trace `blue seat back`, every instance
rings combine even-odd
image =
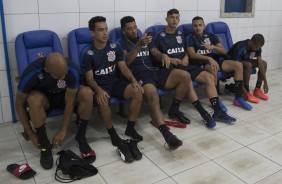
[[[233,44],[232,37],[230,31],[230,30],[227,24],[223,22],[211,22],[206,25],[205,31],[211,33],[215,34],[221,41],[221,42],[226,49],[227,51],[231,48]]]
[[[122,39],[123,33],[121,27],[117,27],[119,28],[115,28],[110,31],[109,35],[109,39],[113,41],[113,42],[117,42],[121,37]],[[142,33],[138,28],[137,33],[140,38],[142,35]]]
[[[15,44],[16,56],[18,71],[20,77],[24,70],[30,63],[34,61],[40,57],[42,57],[46,56],[52,52],[58,52],[62,54],[63,54],[63,52],[60,40],[57,34],[51,31],[47,30],[37,30],[33,31],[30,31],[19,34],[16,38]]]
[[[193,29],[192,24],[188,23],[189,24],[183,24],[178,26],[177,29],[183,32],[185,36],[186,39],[189,35],[190,37],[190,35],[193,31]]]
[[[166,25],[154,25],[149,27],[145,30],[146,34],[148,32],[152,32],[157,33],[165,29]]]
[[[81,65],[82,59],[84,55],[91,46],[92,42],[93,42],[93,38],[90,33],[89,29],[86,27],[84,28],[80,28],[72,30],[68,35],[68,48],[69,58],[76,66],[80,71],[81,73]]]

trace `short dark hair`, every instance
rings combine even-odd
[[[179,11],[176,9],[169,9],[171,10],[167,11],[167,17],[170,15],[175,14],[179,14]]]
[[[135,22],[135,19],[131,16],[126,16],[124,17],[120,20],[121,28],[124,29],[126,23]]]
[[[98,22],[106,22],[106,18],[102,16],[94,16],[96,17],[92,17],[88,22],[88,27],[90,31],[94,31],[95,27],[95,24]]]
[[[265,42],[264,38],[262,34],[258,34],[258,33],[254,35],[253,35],[251,39],[252,42],[256,45],[258,45],[263,46]]]
[[[192,21],[199,20],[205,21],[204,20],[202,17],[198,16],[197,16],[193,18]]]

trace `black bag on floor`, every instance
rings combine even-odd
[[[96,175],[98,172],[97,168],[96,168],[92,165],[89,164],[89,163],[82,159],[72,151],[70,150],[65,150],[60,156],[57,160],[56,163],[57,166],[55,174],[55,179],[60,182],[64,183],[68,183],[73,182],[73,181],[82,179],[82,178]],[[58,172],[60,171],[66,176],[59,176]]]

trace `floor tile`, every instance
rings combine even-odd
[[[207,161],[208,161],[208,159],[200,153],[195,150],[189,146],[185,144],[184,143],[181,147],[174,151],[166,150],[162,146],[162,148],[155,149],[148,152],[144,153],[147,157],[159,167],[166,173],[170,176],[171,176],[178,173],[198,165]]]
[[[276,172],[281,169],[281,166],[280,166],[273,162],[254,152],[246,148],[242,148],[244,149],[241,149],[221,157],[215,160],[217,163],[226,169],[230,172],[238,177],[242,180],[248,183],[253,183],[257,182],[266,177]]]
[[[262,111],[258,109],[254,108],[250,111],[245,110],[239,107],[238,107],[231,105],[230,107],[229,105],[228,114],[229,114],[236,118],[239,118],[240,120],[244,120],[249,117],[253,117],[258,115],[263,112]],[[252,105],[251,103],[250,105]]]
[[[258,115],[253,117],[248,117],[250,118],[245,119],[245,121],[261,129],[262,129],[271,134],[277,133],[281,131],[282,131],[282,119],[267,113],[262,113]]]
[[[282,139],[275,136],[272,136],[253,144],[248,146],[250,148],[264,156],[281,165],[282,165]]]
[[[107,184],[103,179],[99,173],[95,175],[90,177],[84,178],[80,180],[77,180],[73,183],[78,184],[84,184],[88,183],[99,184]],[[54,182],[48,184],[61,184],[61,182],[56,181]]]
[[[0,143],[5,142],[10,140],[14,140],[17,139],[16,135],[14,131],[12,123],[3,123],[5,124],[0,124]]]
[[[6,170],[7,165],[4,165],[0,167],[0,175],[1,183],[6,184],[35,184],[35,182],[33,178],[31,178],[27,180],[22,180],[16,177],[10,173]],[[24,160],[23,161],[19,161],[16,163],[20,165],[27,162]]]
[[[163,171],[162,171],[148,159],[144,156],[141,160],[137,161],[135,161],[132,163],[127,164],[122,161],[118,161],[108,165],[102,166],[98,168],[100,175],[105,179],[108,184],[129,184],[133,183],[136,184],[153,183],[161,180],[168,177],[167,176]]]
[[[231,174],[227,171],[213,162],[208,162],[183,172],[172,177],[178,184],[242,184],[245,182],[243,182],[239,179]]]
[[[12,140],[0,143],[0,166],[3,165],[7,164],[16,163],[17,161],[24,160],[25,158],[19,143],[17,139],[16,140]]]
[[[155,183],[153,184],[178,184],[170,178],[166,178],[168,179],[165,179]]]
[[[282,171],[280,171],[264,179],[257,183],[255,184],[281,184],[282,178]]]
[[[238,142],[244,145],[248,145],[255,142],[263,139],[271,135],[265,131],[260,129],[245,122],[246,123],[239,123],[235,125],[222,128],[217,130],[218,131],[237,142]]]
[[[270,99],[266,101],[262,100],[259,100],[261,101],[257,104],[252,104],[253,107],[260,110],[264,112],[269,112],[269,111],[278,109],[282,107],[282,105],[281,101],[277,102],[278,101],[274,101]]]
[[[282,119],[282,108],[280,108],[275,110],[269,111],[269,113],[274,115]],[[282,97],[281,98],[282,100]]]
[[[206,156],[211,159],[213,159],[233,151],[238,149],[242,147],[242,145],[237,143],[231,139],[221,134],[216,131],[211,131],[204,134],[199,135],[185,140],[186,143],[190,145],[194,148],[202,153]]]

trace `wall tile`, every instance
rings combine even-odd
[[[114,11],[115,4],[115,0],[104,0],[100,1],[94,0],[79,0],[80,13],[81,12],[110,12]]]
[[[6,70],[5,58],[4,51],[4,44],[2,43],[0,43],[0,72],[2,70]]]
[[[237,41],[237,28],[234,28],[230,29],[230,30],[233,42],[234,43],[238,42]]]
[[[269,44],[269,54],[270,56],[277,55],[281,54],[281,41],[270,41]]]
[[[77,13],[64,13],[62,14],[39,14],[40,18],[40,29],[45,29],[53,31],[58,34],[59,37],[62,38],[67,38],[67,34],[72,30],[79,27],[79,14]]]
[[[264,0],[256,0],[255,5],[255,10],[271,10],[271,1],[273,0],[266,0],[268,1]]]
[[[219,12],[220,8],[220,0],[198,0],[198,10],[218,10]]]
[[[273,41],[280,40],[282,39],[281,36],[277,36],[277,35],[281,35],[282,31],[282,26],[272,26],[271,28],[270,26],[269,33],[269,41]]]
[[[117,0],[119,1],[115,1],[115,11],[122,12],[130,12],[130,11],[134,12],[138,11],[142,11],[144,12],[146,7],[145,4],[146,0]]]
[[[11,69],[17,69],[16,53],[15,52],[15,44],[13,41],[12,43],[8,43],[9,60],[10,68]]]
[[[167,11],[173,8],[173,1],[169,1],[157,0],[146,0],[146,11],[164,11],[165,13],[164,14],[166,17],[166,13]]]
[[[106,20],[108,27],[109,31],[110,30],[115,27],[115,16],[114,12],[110,12],[108,13],[81,13],[80,15],[80,19],[79,23],[80,21],[79,27],[88,27],[88,22],[92,17],[97,16],[102,16],[106,17],[107,20]]]
[[[179,25],[183,24],[192,23],[192,19],[196,16],[198,12],[196,11],[192,11],[188,10],[190,11],[181,11],[180,14],[180,21]]]
[[[7,77],[7,72],[5,71],[0,71],[0,78],[1,82],[0,83],[1,83],[0,87],[0,91],[1,97],[5,97],[9,96],[8,84]]]
[[[140,29],[143,33],[145,30],[145,13],[143,12],[116,12],[115,15],[115,27],[120,27],[120,19],[124,17],[125,16],[133,16],[136,22],[138,29]]]
[[[38,13],[38,4],[37,0],[4,0],[3,3],[4,9],[4,13],[7,14],[16,14],[33,13]]]
[[[198,15],[202,17],[203,17],[203,18],[205,22],[205,24],[209,24],[207,23],[212,22],[218,21],[220,15],[219,11],[198,11]]]
[[[19,77],[18,72],[17,70],[10,70],[12,85],[13,96],[14,95],[16,95],[17,91],[18,82],[15,80],[17,76],[18,78],[18,75]]]
[[[269,26],[270,24],[271,12],[269,11],[257,11],[255,15],[255,26]]]
[[[2,97],[1,100],[2,105],[3,117],[3,122],[11,122],[12,120],[11,107],[10,102],[10,98],[8,97]]]
[[[220,21],[225,22],[228,26],[230,29],[237,28],[238,24],[238,18],[231,18],[233,19],[229,18],[220,18]]]
[[[282,11],[271,11],[271,17],[270,22],[271,20],[270,26],[282,25]]]
[[[67,58],[68,56],[68,49],[67,42],[67,38],[62,38],[60,39],[63,51],[64,54]]]
[[[272,10],[282,10],[282,4],[281,0],[272,0]]]
[[[243,27],[254,27],[254,18],[240,18],[242,19],[238,19],[238,28]]]
[[[165,25],[167,24],[165,19],[166,17],[166,12],[146,12],[146,28],[147,28],[153,25],[158,25],[159,23],[159,25],[163,24]],[[152,17],[157,17],[154,19],[152,19]]]
[[[253,35],[254,28],[238,28],[237,31],[237,40],[239,41],[247,39],[250,39]]]
[[[195,10],[193,11],[197,10],[198,4],[198,0],[174,0],[174,7],[180,11],[185,10]],[[182,15],[182,12],[181,13]]]
[[[67,13],[79,12],[79,7],[78,0],[47,0],[49,1],[43,0],[38,0],[39,4],[39,13],[60,13],[69,12]]]
[[[262,55],[263,57],[268,56],[270,56],[270,42],[266,41],[262,49]]]
[[[17,35],[21,33],[26,31],[37,30],[39,29],[39,19],[38,14],[18,14],[14,15],[5,15],[6,29],[7,38],[7,42],[15,42],[15,39]]]
[[[5,122],[3,120],[2,107],[1,98],[0,101],[0,123],[1,123]]]

